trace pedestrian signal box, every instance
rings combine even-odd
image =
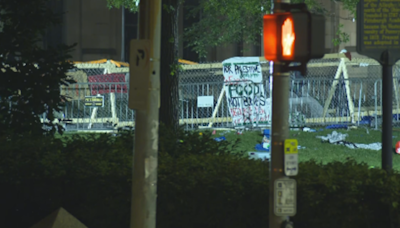
[[[267,60],[271,61],[307,63],[310,59],[321,58],[325,55],[325,21],[324,16],[313,14],[307,11],[295,11],[293,12],[287,12],[264,15],[263,21],[264,49],[264,55]]]

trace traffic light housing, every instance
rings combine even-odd
[[[264,49],[264,55],[267,60],[277,62],[299,62],[303,64],[307,63],[311,59],[324,57],[325,51],[325,19],[323,15],[312,14],[306,10],[293,11],[289,8],[288,12],[277,13],[264,15],[263,21]],[[286,7],[290,7],[289,3]]]

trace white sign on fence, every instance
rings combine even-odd
[[[223,70],[225,93],[227,100],[228,106],[234,126],[251,125],[256,123],[261,124],[269,124],[271,120],[270,118],[271,102],[269,98],[267,100],[262,78],[262,70],[258,57],[233,57],[222,62]]]
[[[197,99],[197,105],[198,109],[200,107],[213,107],[214,105],[214,97],[212,96],[198,96]]]

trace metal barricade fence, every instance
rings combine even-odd
[[[371,117],[380,116],[381,95],[381,80],[369,79],[332,80],[324,79],[291,79],[289,104],[290,122],[291,127],[319,126],[342,123],[352,123],[357,124],[362,123],[363,117],[368,117],[369,124],[376,126],[375,122],[371,122]],[[120,127],[134,125],[134,111],[128,108],[128,102],[129,96],[127,83],[80,83],[72,85],[63,92],[70,98],[66,101],[63,114],[65,118],[71,121],[67,126],[67,130],[113,130],[116,123]],[[224,84],[219,82],[189,83],[180,85],[180,123],[184,125],[187,130],[196,129],[200,127],[227,128],[234,127],[229,111],[227,100],[221,94]],[[104,97],[104,107],[89,107],[85,106],[84,96],[99,96]],[[212,107],[197,107],[197,96],[214,96],[214,103]],[[269,87],[269,81],[265,80],[265,84],[267,100],[270,98]],[[351,93],[347,93],[346,87],[351,88]],[[332,87],[335,83],[337,87]]]
[[[112,130],[116,127],[131,126],[134,122],[134,111],[128,108],[129,80],[129,68],[120,66],[113,61],[102,60],[89,63],[79,63],[75,64],[76,68],[70,71],[67,75],[76,81],[77,83],[61,87],[61,94],[68,97],[65,103],[64,112],[61,114],[66,121],[64,125],[67,131],[100,130]],[[85,106],[85,96],[99,96],[104,97],[104,107],[91,107]]]
[[[291,127],[320,126],[343,123],[364,124],[366,120],[370,125],[372,117],[376,116],[375,111],[376,98],[381,97],[377,93],[382,90],[373,89],[381,82],[375,79],[340,79],[336,80],[322,79],[292,79],[290,89],[290,99],[289,103],[290,123]],[[195,129],[199,127],[229,128],[234,127],[231,120],[226,98],[221,96],[224,84],[215,82],[211,83],[188,83],[180,86],[184,97],[181,101],[181,123],[185,124],[185,129]],[[197,107],[197,96],[214,96],[214,106],[209,108]],[[269,89],[269,81],[265,80],[265,88]],[[270,90],[266,95],[268,100],[270,97]],[[219,100],[221,100],[221,105],[217,105]]]
[[[67,120],[66,129],[70,131],[77,130],[113,130],[116,126],[120,127],[127,126],[132,126],[134,121],[134,111],[128,108],[128,100],[129,96],[128,87],[128,83],[122,82],[124,83],[80,83],[74,84],[64,90],[65,95],[69,97],[65,103],[64,112],[63,111],[64,117]],[[101,96],[104,100],[104,107],[92,107],[86,106],[84,97],[88,96]]]
[[[231,127],[228,122],[221,119],[229,117],[229,112],[227,106],[227,102],[222,102],[217,108],[217,103],[222,90],[223,90],[223,83],[219,82],[208,82],[204,83],[186,83],[180,85],[180,101],[181,105],[180,116],[180,123],[185,125],[186,130],[192,129],[200,127],[205,127],[209,125],[210,121],[210,117],[215,113],[215,117],[218,123],[216,123],[214,127]],[[197,100],[197,96],[213,96],[214,103],[212,107],[198,107]]]
[[[289,109],[290,111],[290,127],[315,126],[324,126],[334,124],[349,124],[367,125],[377,128],[380,124],[382,98],[381,69],[380,65],[371,59],[358,59],[350,61],[324,59],[310,62],[306,77],[291,72]],[[62,94],[69,96],[62,114],[65,119],[71,120],[67,126],[67,130],[109,130],[125,126],[134,126],[134,111],[128,108],[129,88],[129,69],[106,65],[82,64],[71,73],[78,83],[62,88]],[[223,128],[234,128],[230,114],[227,99],[223,96],[224,84],[221,63],[211,63],[188,67],[180,73],[179,94],[179,110],[180,124],[188,130],[204,127]],[[399,66],[395,65],[393,70],[394,74],[393,112],[395,124],[400,123],[400,118],[398,114],[400,110],[399,71]],[[263,81],[266,99],[271,99],[269,63],[262,63],[263,75]],[[104,107],[93,108],[84,105],[84,97],[98,95],[104,96]],[[197,96],[213,96],[214,104],[210,107],[197,107]]]
[[[313,79],[291,80],[291,96],[289,104],[290,114],[290,123],[292,127],[311,126],[321,126],[335,124],[344,124],[348,123],[357,124],[365,124],[365,121],[370,122],[372,117],[374,116],[376,91],[374,89],[376,79],[361,78],[355,78],[351,79],[339,79],[335,80],[325,79]]]
[[[381,124],[382,86],[381,80],[363,78],[365,79],[332,80],[326,79],[291,79],[290,84],[289,119],[291,127],[320,126],[331,124],[344,124],[348,123],[359,124],[366,124],[376,128]],[[70,121],[67,125],[67,130],[109,130],[114,129],[116,123],[117,127],[134,126],[134,111],[128,108],[129,92],[128,83],[79,83],[70,85],[70,87],[63,90],[64,94],[70,98],[66,100],[62,117]],[[221,93],[224,88],[224,82],[207,82],[203,83],[188,83],[180,85],[180,123],[188,130],[196,129],[200,127],[227,128],[234,128],[229,110],[227,100]],[[394,123],[400,123],[400,108],[398,87],[400,78],[395,78],[393,105]],[[104,97],[104,107],[86,107],[84,96],[99,96]],[[197,96],[214,96],[214,103],[213,107],[197,107]],[[266,97],[270,99],[269,81],[265,79]]]

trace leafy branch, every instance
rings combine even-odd
[[[140,0],[107,0],[107,6],[109,9],[114,8],[119,8],[123,7],[130,10],[132,12],[137,12]]]
[[[333,37],[332,41],[335,47],[341,44],[347,43],[350,39],[350,35],[342,31],[343,25],[344,24],[339,24],[339,25],[334,38]]]

